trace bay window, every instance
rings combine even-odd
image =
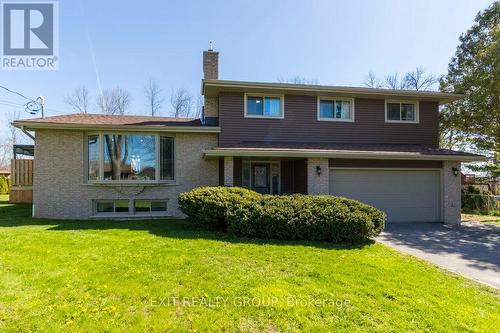
[[[155,134],[115,133],[89,134],[87,140],[87,165],[88,173],[87,178],[89,182],[147,182],[170,181],[174,181],[174,138]]]

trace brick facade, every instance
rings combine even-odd
[[[51,130],[37,130],[36,135],[35,152],[36,156],[33,191],[34,216],[40,218],[69,219],[87,219],[93,215],[92,199],[126,199],[131,201],[135,199],[168,199],[168,214],[179,217],[183,214],[178,210],[177,198],[180,193],[198,186],[218,185],[218,161],[214,160],[208,161],[203,159],[202,150],[216,147],[218,134],[179,133],[175,134],[176,153],[175,158],[176,184],[168,185],[140,186],[118,186],[85,184],[85,133],[81,131]]]

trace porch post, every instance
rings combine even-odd
[[[329,167],[328,158],[307,158],[307,186],[308,194],[314,195],[319,194],[329,194]]]
[[[455,225],[461,223],[461,179],[460,172],[461,166],[460,162],[448,161],[444,161],[443,164],[442,174],[443,184],[443,222],[446,224]],[[458,175],[454,176],[454,168],[458,169]]]
[[[234,160],[232,156],[225,156],[224,159],[224,186],[232,186],[234,185],[234,181],[233,177],[234,173]]]

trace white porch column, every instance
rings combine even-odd
[[[234,160],[232,156],[225,156],[224,159],[224,186],[233,186],[234,184],[233,176],[234,164]]]
[[[443,202],[443,220],[445,224],[461,224],[461,175],[460,177],[461,162],[445,161],[443,163]],[[453,167],[458,170],[458,176],[454,175]]]
[[[328,158],[308,158],[307,163],[307,184],[308,194],[314,195],[317,194],[329,194],[329,167]]]

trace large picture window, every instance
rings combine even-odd
[[[156,160],[155,135],[117,134],[104,134],[104,180],[141,180],[148,181],[156,179]]]
[[[99,178],[100,165],[99,160],[99,135],[89,135],[88,138],[88,180],[98,180]]]
[[[174,181],[174,138],[152,134],[118,133],[104,133],[102,134],[94,134],[88,136],[88,180],[108,182],[112,181],[131,182],[143,182]]]

